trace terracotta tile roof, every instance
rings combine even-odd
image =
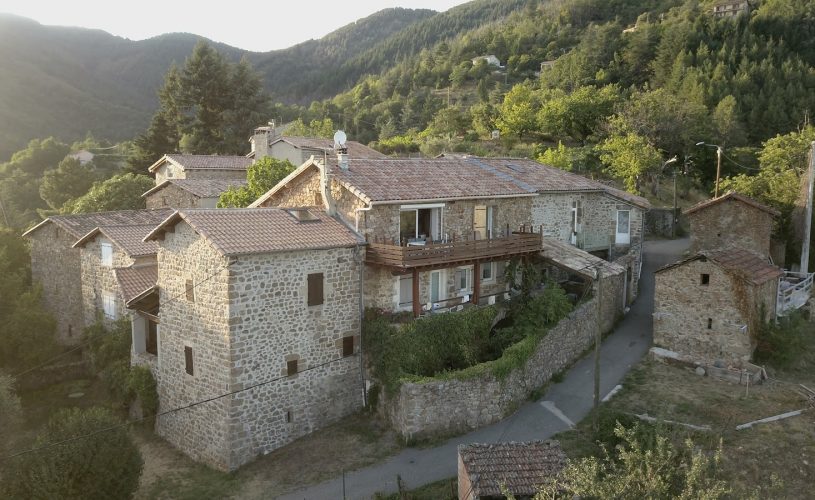
[[[158,224],[172,214],[173,209],[153,209],[151,210],[130,210],[103,212],[83,214],[57,215],[49,217],[23,234],[27,236],[48,223],[54,223],[76,239],[80,239],[92,230],[101,226]]]
[[[329,216],[319,209],[302,209],[313,216],[313,220],[300,221],[286,209],[270,208],[248,208],[246,209],[188,209],[177,211],[151,232],[144,240],[149,241],[159,239],[166,229],[183,221],[190,225],[196,232],[206,239],[221,253],[228,256],[235,255],[268,253],[280,251],[347,247],[364,244],[364,240],[342,222]]]
[[[157,223],[142,225],[120,225],[102,226],[95,228],[90,231],[76,242],[73,247],[77,248],[82,247],[89,242],[94,240],[97,236],[102,235],[118,247],[130,257],[137,257],[151,255],[156,255],[158,247],[155,241],[145,242],[142,239],[156,227]]]
[[[650,208],[649,203],[645,199],[605,185],[599,182],[527,159],[511,159],[450,156],[430,159],[392,158],[383,159],[359,158],[349,154],[349,169],[339,169],[334,158],[329,158],[329,164],[335,180],[367,203],[388,203],[423,200],[445,200],[499,197],[532,196],[538,193],[555,192],[604,192],[627,203],[643,208]],[[305,163],[251,205],[258,206],[289,182],[313,166],[313,163]]]
[[[168,179],[141,195],[142,197],[146,197],[155,193],[165,188],[170,185],[174,185],[185,191],[186,191],[199,198],[211,198],[218,197],[230,187],[242,187],[246,185],[246,181],[222,179]]]
[[[511,442],[507,443],[458,445],[458,453],[470,478],[473,497],[504,497],[501,490],[502,484],[515,496],[534,496],[538,491],[538,487],[561,472],[566,464],[567,458],[558,441],[534,441],[522,443]]]
[[[245,156],[204,155],[174,154],[166,154],[149,168],[149,172],[154,172],[159,168],[167,161],[171,162],[185,170],[247,170],[254,160]]]
[[[755,285],[760,285],[772,279],[776,279],[784,274],[782,269],[770,263],[769,259],[747,250],[734,247],[721,249],[701,251],[686,259],[664,266],[655,272],[659,273],[680,266],[692,261],[703,259],[708,259],[723,269]]]
[[[720,203],[727,201],[739,201],[753,207],[766,212],[775,217],[780,216],[780,212],[759,202],[754,199],[732,191],[722,196],[708,200],[703,201],[685,210],[684,213],[688,215]]]
[[[288,143],[297,148],[325,152],[330,155],[334,155],[334,143],[333,139],[316,138],[307,137],[287,136],[284,135],[273,141],[272,144],[282,141]],[[347,141],[346,146],[350,157],[363,158],[388,158],[384,154],[356,141]]]
[[[124,303],[127,304],[136,298],[151,290],[156,286],[157,280],[157,264],[148,265],[134,266],[126,268],[118,268],[114,270],[119,287]]]

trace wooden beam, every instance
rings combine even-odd
[[[418,269],[414,268],[413,271],[412,294],[414,318],[419,318],[421,311],[421,307],[419,289],[419,273]]]

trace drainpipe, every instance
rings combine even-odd
[[[359,266],[359,309],[359,359],[362,395],[363,407],[368,407],[366,380],[365,377],[365,370],[363,344],[364,303],[364,259],[361,253],[362,246],[356,246],[356,260]]]
[[[336,208],[332,193],[331,194],[332,178],[330,168],[327,161],[324,160],[322,164],[316,161],[314,156],[309,160],[317,164],[320,172],[320,183],[321,193],[323,197],[326,211],[327,214],[332,217],[336,215]]]

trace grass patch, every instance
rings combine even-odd
[[[453,477],[431,483],[412,490],[405,490],[399,493],[388,494],[376,493],[373,498],[376,500],[454,500],[458,498],[457,482],[457,478]]]

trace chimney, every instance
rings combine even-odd
[[[312,154],[310,161],[318,166],[320,173],[320,189],[326,213],[332,217],[336,215],[336,206],[331,192],[332,178],[330,167],[326,161],[318,160]]]
[[[268,126],[261,126],[254,129],[254,133],[250,140],[251,146],[251,151],[254,155],[255,161],[270,155],[269,146],[274,138],[275,132],[274,121],[270,121]]]
[[[347,171],[349,167],[349,162],[348,164],[349,156],[348,158],[347,148],[343,147],[343,148],[338,149],[337,157],[338,163],[339,168],[344,171]]]

